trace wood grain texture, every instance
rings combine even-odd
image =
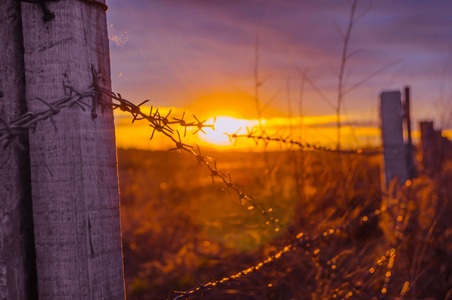
[[[76,106],[63,110],[54,117],[57,131],[49,120],[39,123],[35,133],[30,134],[30,151],[34,228],[36,247],[39,299],[124,299],[124,290],[117,167],[113,117],[112,112],[107,110],[102,113],[98,107],[99,118],[93,119],[89,110],[83,111]],[[46,105],[35,99],[38,97],[52,102],[65,96],[63,82],[82,92],[92,85],[91,65],[103,75],[102,85],[110,89],[110,67],[108,37],[105,12],[100,8],[81,1],[67,0],[49,4],[48,8],[55,14],[55,19],[45,24],[42,19],[42,13],[38,5],[22,2],[22,13],[25,56],[26,97],[30,111],[46,110]],[[88,98],[85,103],[92,103]]]
[[[30,170],[28,147],[28,134],[15,139],[22,144],[25,149],[21,150],[13,145],[0,150],[0,278],[0,299],[36,299],[37,295],[36,288],[36,274],[32,222]],[[20,5],[16,0],[0,0],[0,118],[7,122],[26,112],[22,32]]]

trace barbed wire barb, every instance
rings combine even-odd
[[[180,156],[181,154],[181,150],[190,150],[194,147],[187,144],[182,143],[181,138],[179,132],[180,131],[176,131],[176,132],[178,136],[178,140],[175,140],[171,135],[171,139],[175,142],[176,146],[177,147],[169,149],[169,151],[176,150],[176,151]]]

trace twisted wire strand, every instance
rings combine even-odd
[[[60,99],[52,103],[51,103],[39,98],[36,99],[43,103],[49,108],[38,112],[28,112],[8,122],[0,118],[0,122],[3,126],[0,129],[0,144],[4,149],[12,142],[16,144],[19,148],[24,149],[22,145],[16,140],[17,136],[25,133],[29,130],[35,131],[38,123],[45,120],[50,119],[50,120],[54,126],[55,130],[58,130],[52,117],[56,115],[63,109],[70,107],[77,106],[85,112],[85,108],[91,107],[81,100],[88,98],[91,98],[97,94],[94,88],[91,88],[82,93],[77,93],[73,94],[72,91],[69,96]]]
[[[297,146],[302,149],[308,150],[329,152],[345,154],[349,154],[370,156],[382,154],[383,150],[366,151],[361,148],[355,149],[348,149],[340,150],[321,145],[308,143],[296,139],[289,136],[276,135],[268,135],[265,131],[261,132],[254,131],[247,128],[247,134],[229,133],[223,133],[228,136],[231,142],[237,142],[238,139],[243,138],[251,139],[258,145],[261,140],[265,146],[271,142],[275,142],[292,146]]]
[[[172,300],[186,299],[190,297],[197,297],[207,291],[227,286],[244,277],[265,267],[278,260],[286,254],[298,250],[303,250],[309,252],[309,247],[315,242],[327,238],[356,226],[361,226],[373,219],[377,218],[397,204],[386,206],[384,206],[367,215],[359,217],[345,225],[335,227],[325,231],[310,238],[305,236],[303,232],[297,233],[292,243],[288,244],[280,249],[276,254],[268,256],[267,258],[256,264],[230,276],[222,278],[222,279],[201,284],[191,289],[183,291],[173,291],[172,293],[178,294]],[[319,254],[321,250],[317,249],[311,253],[305,253],[312,256],[315,261],[327,266],[330,272],[339,272],[331,260],[322,262],[322,259]],[[356,295],[360,295],[359,287],[352,285],[350,286]],[[344,279],[347,283],[352,284],[349,279],[345,278]]]
[[[345,294],[344,299],[348,299],[355,295],[356,296],[360,294],[361,290],[365,288],[364,282],[369,281],[374,275],[378,274],[377,269],[382,269],[386,266],[386,271],[384,275],[384,282],[382,286],[379,290],[379,299],[384,299],[387,297],[388,287],[392,274],[391,270],[394,266],[397,250],[401,244],[403,235],[402,230],[402,226],[404,219],[406,216],[406,199],[393,199],[391,203],[387,206],[383,205],[380,213],[396,208],[397,210],[396,226],[393,238],[391,242],[391,245],[383,255],[379,256],[375,263],[366,271],[361,280],[352,283],[350,286],[351,292],[343,293],[343,291],[334,293],[332,298],[337,298],[344,294]],[[381,211],[383,207],[385,211]],[[403,289],[406,289],[405,285]]]

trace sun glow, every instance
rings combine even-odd
[[[181,138],[184,143],[193,147],[197,145],[225,150],[236,149],[240,150],[259,151],[266,149],[278,151],[282,149],[291,148],[291,145],[274,142],[266,143],[262,140],[243,138],[233,139],[224,133],[231,134],[244,135],[248,133],[247,129],[257,136],[282,137],[317,145],[334,148],[337,131],[335,127],[335,116],[314,116],[301,118],[297,117],[291,118],[273,118],[263,119],[262,123],[265,134],[260,130],[259,121],[232,117],[232,116],[221,115],[215,118],[211,118],[202,123],[209,125],[214,124],[215,129],[207,127],[200,131],[197,126],[190,125],[186,130],[177,124],[170,124],[174,134],[173,138],[178,139],[176,131],[180,133]],[[174,141],[167,136],[157,132],[153,136],[153,130],[145,120],[139,120],[131,124],[130,114],[119,110],[115,110],[116,141],[118,147],[154,150],[165,150],[174,148]],[[345,148],[369,147],[378,146],[380,141],[380,130],[376,127],[361,127],[353,128],[349,126],[342,126],[342,143]],[[159,107],[159,113],[164,116],[170,114],[169,118],[181,118],[185,111],[185,119],[189,124],[196,123],[192,113],[176,107]],[[141,110],[146,114],[151,114],[150,107],[142,106]],[[451,130],[442,133],[447,136],[452,136]],[[201,121],[205,120],[204,116],[198,117]],[[419,134],[413,131],[415,139]]]
[[[198,135],[200,140],[210,145],[213,145],[219,147],[233,147],[235,141],[229,137],[224,133],[232,134],[234,133],[239,134],[247,134],[247,128],[251,129],[254,127],[258,126],[259,122],[257,120],[253,120],[237,119],[232,117],[226,116],[220,116],[220,117],[208,119],[206,124],[210,124],[215,123],[215,131],[210,131],[206,134],[199,132]]]

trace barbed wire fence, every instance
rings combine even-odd
[[[313,144],[294,138],[290,136],[284,136],[276,134],[269,134],[265,131],[259,132],[253,129],[247,128],[247,134],[238,134],[241,128],[234,133],[223,133],[228,136],[231,143],[233,142],[236,143],[238,139],[242,138],[245,139],[250,139],[255,142],[256,146],[262,141],[266,147],[270,142],[275,142],[281,144],[285,144],[291,146],[296,146],[304,150],[308,150],[330,152],[336,153],[347,154],[363,155],[368,156],[379,155],[384,152],[381,150],[366,151],[361,148],[355,149],[337,149],[317,144]]]
[[[98,117],[97,108],[108,109],[119,109],[132,115],[132,123],[143,120],[147,121],[152,129],[151,140],[156,132],[163,135],[174,143],[174,147],[168,150],[176,151],[179,155],[183,152],[190,154],[200,166],[206,166],[214,183],[216,178],[227,190],[236,194],[240,204],[250,211],[255,210],[265,219],[266,224],[272,226],[275,232],[285,229],[276,216],[274,208],[267,208],[252,196],[245,193],[241,187],[233,181],[230,174],[218,170],[217,163],[214,158],[203,155],[199,146],[192,146],[184,143],[179,130],[174,129],[174,125],[181,126],[186,137],[188,128],[195,128],[195,133],[200,132],[206,133],[205,128],[215,129],[214,124],[206,124],[206,120],[201,121],[193,114],[194,120],[185,120],[185,112],[179,117],[173,117],[170,110],[166,115],[162,115],[158,108],[151,107],[148,115],[140,108],[150,100],[144,101],[137,105],[114,92],[101,86],[98,82],[101,77],[92,67],[93,85],[84,91],[79,91],[70,85],[64,85],[66,96],[60,99],[52,101],[38,98],[47,108],[37,112],[28,112],[8,122],[0,118],[0,145],[5,148],[13,144],[22,150],[26,150],[16,138],[22,134],[35,131],[39,123],[48,120],[53,124],[55,131],[59,131],[53,117],[65,109],[76,107],[85,112],[89,110],[93,119]],[[354,226],[361,226],[394,207],[399,207],[407,204],[395,202],[387,206],[383,206],[370,214],[363,215],[345,224],[327,230],[317,235],[308,238],[303,232],[294,233],[288,230],[292,241],[275,254],[250,267],[228,277],[204,283],[185,291],[173,291],[176,295],[173,299],[186,299],[192,297],[200,297],[207,291],[229,285],[252,273],[268,266],[288,253],[301,250],[314,261],[331,272],[338,272],[332,259],[322,258],[320,248],[313,250],[309,247],[315,242],[331,237]],[[337,152],[348,154],[369,156],[382,153],[381,151],[367,152],[360,150],[337,150],[317,145],[313,145],[288,137],[269,135],[264,132],[260,133],[248,129],[248,134],[224,133],[233,141],[242,138],[253,139],[257,145],[260,141],[265,143],[276,142],[314,151]],[[359,294],[361,287],[350,280],[345,279],[351,291],[343,297],[348,298],[355,294]],[[388,258],[387,269],[391,270],[395,257],[395,252],[390,249],[384,254]],[[397,236],[401,237],[400,231],[401,217],[403,221],[403,208],[402,212],[397,219]],[[386,294],[390,274],[381,291],[382,295]],[[112,101],[104,101],[102,95],[107,95]],[[369,271],[370,277],[376,270],[372,267]],[[379,260],[376,265],[382,265]]]
[[[247,210],[256,210],[266,219],[267,224],[271,224],[275,227],[275,231],[279,231],[281,226],[272,208],[267,208],[262,204],[258,202],[251,196],[246,194],[240,186],[233,182],[229,173],[225,173],[217,169],[216,162],[214,158],[203,155],[199,146],[193,146],[183,143],[180,133],[171,126],[177,124],[183,128],[185,137],[188,128],[195,128],[195,133],[200,131],[205,133],[204,128],[215,129],[214,124],[206,124],[206,120],[201,121],[193,114],[194,121],[185,121],[185,112],[179,118],[171,117],[171,110],[165,116],[160,113],[158,108],[151,107],[148,115],[140,108],[150,100],[147,100],[136,105],[119,94],[100,86],[98,82],[101,76],[92,68],[93,85],[85,91],[78,91],[72,86],[64,85],[65,90],[68,95],[52,102],[38,98],[36,99],[46,105],[47,109],[37,112],[28,112],[9,122],[0,119],[0,123],[4,126],[0,127],[0,145],[4,148],[13,143],[23,151],[24,147],[15,139],[18,135],[26,133],[30,129],[33,133],[39,122],[49,119],[57,132],[58,130],[53,117],[64,109],[76,106],[83,111],[90,109],[92,118],[97,118],[97,106],[114,110],[118,109],[129,114],[133,117],[132,122],[143,120],[148,121],[152,131],[150,139],[154,137],[156,131],[171,140],[175,147],[168,150],[175,151],[179,154],[183,151],[193,156],[197,161],[199,165],[207,167],[214,183],[216,178],[220,180],[228,190],[236,193],[242,206],[247,205]],[[332,149],[316,145],[312,145],[291,139],[264,135],[257,135],[251,131],[248,135],[226,134],[232,139],[243,137],[251,138],[256,141],[262,140],[267,143],[273,141],[299,146],[305,149],[321,151],[336,152]],[[341,153],[352,154],[368,154],[358,150],[340,150]],[[109,96],[114,101],[108,102],[102,100],[101,94]],[[91,104],[84,101],[91,100]]]

